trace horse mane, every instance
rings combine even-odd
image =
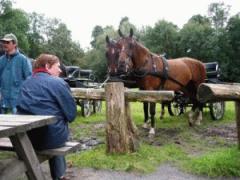
[[[138,45],[136,47],[139,52],[141,52],[142,57],[143,56],[152,55],[154,55],[152,56],[157,55],[153,53],[141,43],[135,40],[135,44]]]

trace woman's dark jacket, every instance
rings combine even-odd
[[[76,104],[71,94],[70,89],[67,83],[63,79],[56,77],[52,76],[45,72],[41,72],[33,75],[25,81],[22,85],[18,99],[17,103],[17,107],[19,114],[47,115],[51,115],[56,116],[57,120],[55,123],[33,130],[28,133],[33,144],[36,149],[46,149],[59,147],[63,145],[68,139],[69,134],[68,123],[73,121],[76,116]]]

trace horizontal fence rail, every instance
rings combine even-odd
[[[240,84],[238,83],[220,84],[216,84],[204,83],[200,85],[198,89],[198,98],[201,102],[220,101],[236,101],[240,100]]]
[[[126,101],[133,102],[139,101],[140,102],[154,102],[171,101],[174,97],[174,91],[140,91],[125,89],[124,94]],[[81,99],[87,99],[102,100],[106,100],[106,96],[105,91],[104,89],[84,88],[71,88],[72,93],[73,97]]]

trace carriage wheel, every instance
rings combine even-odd
[[[98,100],[94,100],[93,103],[93,112],[96,113],[101,112],[102,105],[102,101]]]
[[[182,105],[174,101],[168,105],[168,111],[171,116],[178,116],[182,114],[186,111],[186,107],[185,107]]]
[[[92,109],[92,105],[91,101],[87,100],[83,100],[82,107],[81,105],[82,116],[87,117],[89,117],[91,115]]]
[[[223,118],[225,111],[225,102],[223,101],[218,102],[210,103],[209,110],[210,108],[210,114],[213,120],[219,120]]]

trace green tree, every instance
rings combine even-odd
[[[146,31],[144,37],[141,39],[143,40],[145,45],[153,52],[159,54],[166,53],[170,59],[177,56],[177,49],[178,31],[178,27],[175,25],[171,23],[164,20],[161,20],[157,22],[153,28],[149,27],[146,28]]]
[[[44,30],[46,26],[46,18],[42,15],[38,14],[34,12],[30,14],[29,13],[30,29],[28,33],[28,40],[30,45],[30,49],[28,54],[29,56],[30,57],[35,58],[41,53],[44,51],[44,45],[46,40],[44,38]]]
[[[206,17],[200,17],[200,15],[196,16],[193,16],[184,26],[180,31],[179,34],[180,39],[179,40],[178,44],[180,56],[188,56],[201,60],[205,62],[211,61],[214,57],[214,51],[216,43],[216,37],[214,33],[214,30],[205,18]],[[198,17],[197,19],[196,21],[196,17]]]
[[[96,48],[96,44],[97,38],[98,36],[104,33],[103,30],[104,29],[100,26],[98,25],[96,26],[95,26],[92,32],[92,36],[93,40],[90,42],[92,43],[90,43],[93,48]]]
[[[208,11],[209,17],[217,33],[218,34],[221,28],[222,29],[226,25],[229,15],[230,7],[229,5],[225,5],[222,1],[221,3],[211,3],[209,6]]]
[[[226,29],[224,36],[224,42],[220,43],[219,44],[223,46],[221,49],[225,54],[227,58],[226,58],[221,61],[221,65],[223,73],[223,77],[226,81],[239,82],[240,82],[240,72],[239,68],[240,64],[240,32],[240,13],[230,18],[228,23]]]
[[[107,72],[107,62],[105,54],[106,49],[106,36],[108,35],[110,38],[115,39],[118,37],[117,31],[111,26],[107,26],[101,29],[104,31],[96,36],[95,43],[95,47],[87,52],[85,54],[81,62],[81,67],[89,69],[91,69],[95,72],[97,79],[102,81],[105,79]]]
[[[27,36],[26,32],[30,31],[29,30],[29,24],[28,15],[23,11],[19,9],[14,9],[13,10],[11,1],[5,0],[7,1],[4,0],[0,1],[0,36],[2,37],[4,34],[9,33],[13,33],[17,36],[18,40],[18,44],[21,49],[26,53],[28,53],[29,49],[29,45]]]
[[[139,38],[139,34],[137,30],[137,29],[134,24],[130,23],[129,18],[127,17],[123,17],[120,22],[119,25],[118,29],[120,29],[123,35],[129,35],[130,31],[130,29],[133,29],[134,33],[134,36],[138,38]]]
[[[54,26],[50,28],[50,30],[48,33],[48,41],[46,47],[45,47],[48,52],[51,53],[55,54],[66,64],[79,64],[80,59],[83,57],[84,53],[79,44],[72,41],[71,36],[71,32],[69,31],[64,23],[59,23],[58,27],[55,29],[54,30]]]

